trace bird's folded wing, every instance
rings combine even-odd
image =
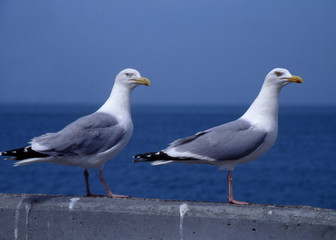
[[[80,118],[60,131],[55,133],[48,133],[35,138],[31,141],[32,149],[36,151],[50,155],[58,156],[73,155],[88,155],[106,151],[114,146],[122,139],[125,134],[124,128],[119,124],[118,120],[109,114],[101,113],[93,113],[93,114]]]
[[[170,144],[170,146],[163,151],[177,158],[180,152],[184,160],[188,158],[187,153],[190,153],[190,158],[195,160],[195,156],[199,156],[202,159],[209,159],[218,161],[233,160],[241,159],[254,151],[265,142],[267,134],[265,130],[256,128],[248,122],[239,118],[238,120],[224,124],[196,134],[190,137],[179,139]]]

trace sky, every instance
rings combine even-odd
[[[336,105],[336,0],[285,0],[277,1],[261,0],[257,1],[243,0],[171,0],[167,1],[149,0],[138,1],[82,0],[42,0],[0,0],[0,103],[47,103],[102,104],[109,96],[115,77],[119,71],[128,67],[137,69],[141,75],[150,79],[152,83],[151,87],[140,86],[133,91],[132,102],[139,104],[250,104],[258,93],[266,74],[275,67],[286,67],[292,74],[302,76],[304,84],[291,84],[283,89],[280,98],[280,103],[290,105]]]

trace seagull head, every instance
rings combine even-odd
[[[301,77],[292,75],[287,69],[281,68],[276,68],[274,69],[268,73],[265,79],[265,83],[269,85],[274,85],[279,87],[280,88],[281,88],[286,85],[293,82],[298,83],[303,83],[303,81]]]
[[[123,70],[116,76],[115,83],[125,86],[131,89],[133,89],[137,86],[139,85],[143,85],[150,86],[150,82],[147,78],[141,77],[140,73],[136,70],[134,69],[128,68]]]

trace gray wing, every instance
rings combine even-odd
[[[63,156],[64,155],[88,155],[99,152],[105,151],[117,144],[121,140],[125,133],[125,129],[120,126],[117,119],[110,115],[105,113],[93,113],[93,114],[80,118],[60,131],[55,133],[48,133],[33,139],[31,143],[37,145],[42,146],[43,150],[38,152],[45,153],[51,155]]]
[[[267,133],[266,131],[254,128],[250,123],[239,118],[238,120],[221,125],[189,137],[180,139],[172,143],[167,149],[174,148],[175,151],[180,152],[188,152],[218,160],[234,160],[242,158],[251,153],[264,143]]]

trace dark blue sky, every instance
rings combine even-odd
[[[1,0],[0,5],[0,102],[87,103],[102,104],[109,95],[116,74],[125,67],[137,68],[142,75],[149,78],[152,82],[151,88],[140,87],[134,91],[133,103],[236,104],[250,104],[257,94],[266,74],[275,67],[284,67],[290,70],[292,74],[302,76],[305,84],[292,84],[284,88],[281,95],[281,104],[329,104],[336,105],[336,1],[292,0],[273,1],[227,0],[193,1],[174,0],[166,1],[148,0],[140,1],[46,0],[42,1],[30,0]]]

